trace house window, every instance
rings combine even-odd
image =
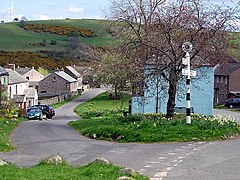
[[[219,89],[216,89],[216,98],[215,96],[216,100],[216,104],[220,103],[219,102]]]
[[[57,81],[56,80],[56,77],[53,77],[53,82]]]
[[[225,77],[225,84],[228,84],[228,79],[229,78]]]
[[[224,77],[222,75],[221,79],[221,83],[223,83]]]
[[[11,85],[9,91],[10,91],[9,94],[11,98],[12,92],[12,88]]]
[[[216,82],[219,83],[219,76],[216,77]]]
[[[133,83],[132,90],[132,95],[135,96],[143,96],[144,94],[144,82],[142,81],[138,82]]]
[[[66,89],[67,91],[71,91],[70,86],[70,84],[68,83],[66,83]]]
[[[3,84],[6,85],[7,85],[7,78],[5,76],[3,79]]]
[[[29,80],[29,76],[27,76],[26,79]]]

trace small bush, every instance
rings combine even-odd
[[[18,117],[19,111],[19,109],[16,104],[13,100],[7,100],[9,101],[4,100],[2,103],[2,106],[0,112],[1,117],[4,117],[10,119],[17,117]]]
[[[50,44],[52,45],[56,45],[57,43],[57,41],[53,40],[51,40]]]
[[[18,116],[21,117],[27,117],[27,113],[26,110],[21,108],[20,110],[19,108],[19,112]]]

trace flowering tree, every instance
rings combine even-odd
[[[102,61],[100,66],[98,75],[102,83],[103,82],[104,83],[113,85],[114,90],[115,94],[115,98],[119,96],[119,92],[124,89],[129,88],[129,85],[131,77],[131,69],[132,69],[130,60],[114,51],[108,50],[112,52],[110,52],[103,55]]]
[[[237,6],[232,7],[216,6],[207,1],[195,0],[182,0],[166,2],[165,0],[113,0],[111,6],[112,11],[109,19],[114,20],[113,27],[115,35],[119,38],[121,52],[130,58],[135,68],[144,71],[145,66],[153,67],[153,73],[162,76],[168,83],[168,87],[167,118],[173,117],[174,113],[175,102],[178,82],[182,75],[182,58],[185,54],[182,50],[182,44],[185,42],[191,42],[194,47],[191,54],[191,59],[192,65],[196,65],[200,66],[204,64],[209,64],[213,65],[228,58],[227,53],[229,38],[229,31],[234,31],[235,23],[238,18],[237,14],[239,10]]]

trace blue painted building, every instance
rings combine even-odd
[[[196,77],[191,78],[191,107],[195,114],[209,115],[213,115],[213,109],[214,87],[214,67],[208,66],[203,66],[195,69],[197,73]],[[168,83],[161,77],[156,77],[152,78],[148,78],[145,82],[145,87],[141,96],[132,96],[132,114],[139,113],[156,113],[156,107],[158,108],[158,112],[162,113],[166,113],[168,97]],[[186,81],[185,77],[180,79],[178,84],[176,98],[176,107],[181,109],[186,107]],[[158,102],[156,101],[158,97]],[[157,94],[158,91],[158,96]]]

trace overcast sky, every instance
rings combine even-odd
[[[20,19],[23,15],[29,20],[35,20],[58,19],[62,19],[69,18],[76,19],[81,18],[85,18],[104,19],[104,11],[107,11],[109,4],[109,0],[0,0],[0,20],[9,21],[9,11],[11,8],[11,2],[13,2],[14,13],[12,18],[16,17]],[[232,0],[209,0],[216,3],[223,2],[227,4]],[[237,0],[232,1],[237,2]]]

